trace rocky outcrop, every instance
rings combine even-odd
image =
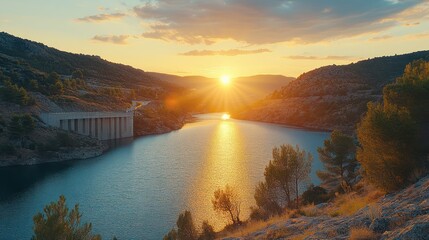
[[[229,239],[269,239],[273,236],[280,236],[280,239],[292,239],[298,237],[303,237],[303,239],[349,239],[350,229],[362,227],[370,229],[377,234],[379,239],[395,239],[424,240],[429,239],[429,175],[416,183],[401,191],[389,194],[383,197],[374,205],[364,207],[354,214],[350,216],[344,216],[332,217],[325,215],[313,217],[301,217],[280,221],[265,228],[242,237]],[[371,214],[371,210],[369,210],[375,206],[379,209],[377,214]]]

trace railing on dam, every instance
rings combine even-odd
[[[100,139],[101,140],[107,140],[125,138],[133,137],[133,112],[60,112],[56,113],[41,113],[40,116],[41,120],[48,125],[70,131]]]

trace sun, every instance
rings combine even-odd
[[[228,75],[224,75],[220,77],[220,82],[224,85],[229,85],[231,81],[231,77]]]
[[[230,114],[226,113],[224,113],[221,118],[223,119],[221,120],[226,120],[230,119]]]

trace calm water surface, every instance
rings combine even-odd
[[[179,213],[186,209],[191,210],[198,225],[206,219],[218,229],[225,224],[225,220],[213,211],[211,201],[214,190],[228,184],[236,189],[242,201],[243,220],[248,216],[250,206],[255,204],[253,197],[255,185],[263,179],[264,167],[271,158],[272,147],[287,143],[299,145],[313,154],[312,182],[319,183],[314,172],[322,167],[317,158],[317,148],[328,137],[328,133],[302,130],[277,125],[235,120],[222,121],[219,114],[199,115],[199,121],[185,125],[183,129],[168,134],[138,138],[131,143],[117,148],[99,157],[93,159],[35,166],[0,168],[0,239],[30,239],[32,234],[32,217],[48,203],[55,200],[62,194],[66,196],[69,208],[78,202],[85,222],[92,222],[94,232],[102,234],[104,239],[111,239],[114,235],[121,239],[159,239],[174,226]]]

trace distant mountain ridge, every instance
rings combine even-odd
[[[273,92],[269,98],[262,101],[243,111],[235,113],[236,117],[244,119],[285,124],[311,128],[332,130],[337,129],[352,131],[366,109],[367,101],[380,101],[383,86],[394,81],[397,77],[401,76],[406,65],[414,60],[420,59],[429,60],[429,51],[421,51],[407,54],[384,57],[379,57],[341,66],[334,65],[322,67],[303,74],[287,85]]]
[[[232,78],[230,86],[222,86],[220,83],[218,78],[209,78],[201,76],[180,76],[150,72],[148,74],[163,81],[192,90],[187,99],[187,105],[192,105],[191,111],[202,112],[235,111],[248,107],[255,102],[265,98],[274,90],[286,85],[296,78],[279,75],[268,75],[270,74],[241,77]]]

